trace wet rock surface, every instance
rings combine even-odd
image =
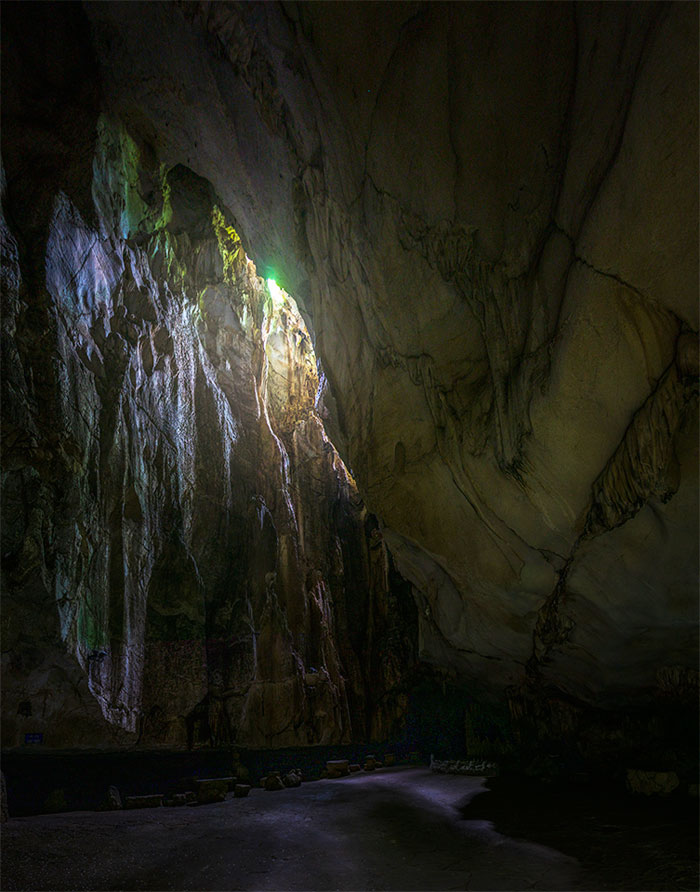
[[[554,794],[538,785],[523,787],[502,780],[485,782],[477,778],[439,776],[421,768],[395,770],[307,784],[287,795],[271,796],[254,789],[246,799],[190,809],[105,813],[13,819],[3,828],[3,887],[7,889],[213,889],[466,889],[697,889],[697,816],[674,806],[640,809],[638,801],[594,795],[568,788]],[[100,859],[85,858],[85,842]],[[35,857],[39,840],[43,858]]]

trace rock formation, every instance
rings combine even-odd
[[[351,477],[327,437],[317,410],[318,375],[311,340],[292,298],[260,279],[211,184],[183,165],[165,168],[150,145],[138,144],[123,125],[101,113],[97,118],[89,201],[82,213],[64,189],[41,191],[44,218],[36,224],[9,198],[10,221],[3,224],[3,368],[4,702],[3,738],[6,745],[23,744],[25,732],[42,733],[45,746],[246,744],[273,745],[342,742],[369,734],[385,736],[400,713],[403,694],[395,690],[413,656],[410,598],[396,611],[390,559]],[[35,150],[19,180],[34,173]]]
[[[344,4],[202,3],[88,4],[41,11],[61,46],[30,45],[17,14],[3,26],[14,41],[2,63],[24,73],[4,89],[3,157],[7,175],[3,325],[5,536],[8,683],[16,698],[68,688],[86,723],[95,698],[112,727],[165,742],[181,740],[205,714],[210,735],[274,742],[345,739],[352,715],[371,715],[370,694],[395,686],[410,644],[399,642],[387,666],[364,627],[399,630],[403,622],[384,567],[386,547],[418,605],[420,655],[490,697],[509,702],[513,719],[576,735],[585,709],[646,710],[660,702],[697,704],[697,177],[697,7],[692,4]],[[296,296],[310,335],[293,315],[272,310],[240,244],[259,268]],[[369,541],[353,480],[382,528]],[[317,385],[309,338],[323,366],[320,401],[311,393]],[[76,727],[58,697],[54,720]]]

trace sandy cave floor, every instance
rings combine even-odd
[[[253,788],[249,797],[206,806],[106,812],[78,812],[11,819],[2,829],[2,890],[349,890],[482,890],[697,889],[697,807],[647,803],[639,806],[624,798],[602,801],[583,792],[572,794],[515,786],[505,780],[437,775],[424,768],[398,768],[331,781],[318,781],[275,793]]]

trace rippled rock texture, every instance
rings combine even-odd
[[[317,422],[288,413],[267,396],[274,424],[243,422],[263,411],[264,361],[252,353],[240,371],[226,368],[225,338],[237,343],[263,320],[221,298],[221,249],[230,219],[266,275],[273,275],[298,297],[327,377],[324,419],[419,606],[421,656],[510,701],[514,718],[576,738],[583,709],[674,702],[681,711],[697,703],[697,127],[697,7],[691,4],[239,4],[206,3],[86,4],[70,40],[95,50],[100,65],[63,97],[65,142],[40,146],[59,158],[67,198],[52,192],[45,312],[56,312],[56,442],[46,455],[69,483],[59,500],[38,470],[16,472],[16,504],[53,506],[56,566],[48,570],[66,629],[75,640],[77,579],[105,578],[124,588],[115,625],[144,630],[150,614],[186,629],[224,623],[202,592],[222,592],[254,567],[249,598],[255,616],[269,603],[269,685],[289,685],[288,696],[301,697],[278,608],[283,575],[300,576],[293,540],[319,536],[313,512],[286,503],[279,438],[290,457],[323,442]],[[222,514],[214,511],[244,456],[268,453],[265,478]],[[90,666],[90,683],[129,711],[123,649]],[[211,217],[189,219],[190,203],[178,210],[178,189],[199,181],[223,215],[215,241],[204,234]],[[43,510],[26,511],[16,569],[49,566],[41,553]],[[176,688],[188,707],[201,696],[200,662],[191,649]],[[180,608],[140,590],[165,571],[180,574]],[[178,503],[167,541],[152,549],[154,503]],[[169,432],[148,457],[132,447],[154,424]],[[259,512],[254,541],[243,544],[230,519]],[[293,337],[279,334],[267,372],[268,388]],[[344,699],[330,660],[327,711]],[[85,110],[96,108],[126,129],[106,132]],[[93,222],[85,194],[93,156],[97,211]],[[130,151],[124,132],[139,146],[139,169],[120,167]],[[75,258],[89,248],[90,263],[77,274]],[[23,375],[16,389],[49,386]],[[206,523],[209,536],[202,552],[192,549]],[[84,504],[80,530],[67,505]],[[155,495],[145,468],[160,467]],[[118,233],[125,247],[116,257],[109,233]],[[243,637],[247,606],[232,622]],[[105,616],[102,601],[84,616]],[[57,419],[70,418],[70,437]],[[306,573],[306,591],[319,591]]]

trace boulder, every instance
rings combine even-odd
[[[115,810],[119,810],[123,808],[122,799],[119,791],[117,787],[113,785],[110,785],[107,790],[103,801],[99,810],[104,811]]]
[[[331,760],[326,762],[327,778],[337,778],[349,775],[349,760]]]
[[[152,808],[162,806],[164,797],[162,793],[154,794],[124,797],[124,809]]]
[[[204,778],[196,779],[194,789],[198,791],[201,785],[205,783],[217,782],[225,785],[227,790],[228,791],[232,791],[237,782],[238,778],[234,776],[223,776],[225,777],[209,778]]]
[[[354,763],[349,765],[349,770],[351,773],[355,773],[361,771],[361,766],[358,764]]]
[[[224,777],[219,779],[204,779],[199,782],[197,792],[197,802],[200,804],[206,804],[224,801],[229,790],[229,780]]]
[[[278,774],[272,774],[267,776],[264,786],[265,790],[270,791],[276,791],[285,789],[285,786]]]
[[[236,784],[234,787],[234,798],[243,798],[247,797],[251,789],[251,786],[246,784]]]
[[[646,795],[668,795],[679,786],[679,779],[676,772],[638,770],[634,769],[627,769],[626,787],[631,793]]]
[[[287,773],[282,779],[283,783],[285,787],[297,787],[301,785],[301,774],[294,770]]]

